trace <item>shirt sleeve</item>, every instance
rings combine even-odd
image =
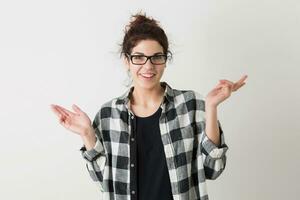
[[[103,177],[105,166],[107,159],[104,148],[103,141],[101,134],[100,123],[100,113],[99,111],[93,121],[92,125],[95,131],[96,137],[96,142],[95,146],[91,149],[86,151],[86,147],[84,145],[80,148],[81,154],[84,160],[85,160],[87,171],[88,171],[90,176],[96,185],[98,185],[101,191],[104,191],[103,186]]]
[[[198,148],[198,153],[202,155],[205,174],[207,179],[211,179],[213,180],[219,177],[224,170],[226,165],[226,161],[227,159],[226,154],[228,147],[225,141],[223,130],[221,124],[219,120],[217,120],[220,136],[220,145],[217,146],[207,135],[205,131],[206,120],[205,117],[205,100],[203,96],[195,91],[196,99],[196,121],[197,127],[200,133],[200,144]]]

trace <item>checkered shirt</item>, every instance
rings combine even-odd
[[[229,147],[225,144],[223,131],[219,120],[217,120],[220,134],[220,145],[216,146],[207,136],[205,132],[205,101],[204,96],[199,93],[192,90],[182,90],[174,89],[165,82],[159,83],[165,88],[164,95],[164,99],[161,104],[162,112],[159,120],[159,124],[171,185],[172,193],[174,200],[208,200],[208,195],[206,183],[207,179],[216,179],[224,171],[226,163],[226,152]],[[132,132],[132,126],[130,118],[135,116],[128,106],[128,102],[134,88],[133,86],[122,95],[103,104],[94,119],[92,124],[96,134],[96,144],[93,149],[89,150],[82,146],[80,150],[86,164],[87,169],[94,183],[96,183],[100,190],[104,200],[131,200],[135,193],[130,187],[131,182],[130,177],[131,170],[130,165],[130,136]]]

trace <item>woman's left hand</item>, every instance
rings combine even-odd
[[[240,80],[235,83],[232,82],[228,80],[222,79],[216,87],[207,94],[205,101],[206,105],[216,107],[222,102],[229,97],[230,97],[231,93],[231,92],[236,91],[244,85],[247,84],[244,82],[247,77],[247,75],[244,75]]]

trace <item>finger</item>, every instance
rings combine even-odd
[[[219,87],[215,87],[212,91],[214,92],[222,89],[224,86],[217,86]]]
[[[77,105],[73,104],[72,107],[75,112],[79,113],[83,113],[83,112]]]
[[[232,90],[234,87],[234,83],[231,81],[223,79],[224,80],[219,80],[222,82],[220,83],[224,83],[228,85],[229,85],[229,88],[230,86]]]
[[[224,82],[232,84],[235,84],[233,82],[226,79],[222,79],[219,81],[223,83]]]
[[[248,76],[249,75],[245,75],[243,76],[242,77],[239,81],[236,82],[239,83],[243,83],[246,79]]]
[[[231,90],[233,90],[235,86],[234,83],[228,80],[220,80],[222,84],[223,83],[224,83],[229,86]]]
[[[55,114],[56,115],[60,118],[61,118],[63,114],[58,108],[57,110],[57,105],[52,104],[50,105],[51,109]]]
[[[235,83],[234,83],[230,81],[225,79],[221,79],[220,82],[225,83],[227,83],[231,85],[231,87],[232,91],[236,91],[237,90],[243,85],[243,81],[249,76],[245,75],[240,79],[240,80]]]
[[[62,115],[62,117],[66,117],[64,118],[69,117],[69,114],[62,109],[61,107],[57,107],[56,109],[60,111]]]
[[[243,83],[244,81],[248,76],[246,75],[244,75],[240,80],[234,83],[230,81],[225,79],[222,79],[219,81],[223,82],[227,82],[233,84],[239,85]]]
[[[213,87],[213,91],[216,91],[221,89],[227,84],[225,83],[220,83],[222,82],[218,83],[217,87],[216,85],[214,89]]]
[[[248,77],[246,76],[247,77],[244,76],[243,78],[238,81],[239,82],[234,83],[232,90],[234,91],[238,90],[241,86],[245,84],[245,82],[242,82]]]
[[[214,89],[217,89],[222,87],[223,83],[218,83],[218,85],[216,85]]]
[[[244,84],[245,86],[245,82],[244,82],[248,76],[246,75],[244,75],[240,80],[235,83],[236,87],[236,90],[243,86]]]
[[[244,75],[240,80],[235,83],[236,85],[240,86],[245,80],[248,76],[246,75]]]
[[[64,112],[65,115],[70,116],[74,115],[75,113],[72,112],[60,106],[56,106],[63,112]]]
[[[234,83],[233,82],[228,80],[223,79],[219,81],[222,83],[227,83],[228,85],[232,85],[233,87]]]
[[[223,87],[219,89],[222,93],[226,92],[224,93],[229,94],[229,97],[232,92],[231,86],[227,83],[225,83],[221,86]]]
[[[54,112],[59,118],[58,120],[60,124],[66,128],[68,128],[70,125],[68,120],[68,116],[66,116],[64,112],[59,109],[59,106],[52,104],[51,103],[51,108]]]
[[[238,89],[237,87],[235,91],[242,87],[242,86],[246,84],[245,82],[241,84],[242,85],[239,85]]]

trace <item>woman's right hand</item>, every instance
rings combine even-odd
[[[51,103],[51,108],[53,112],[57,115],[59,119],[59,123],[67,129],[83,137],[87,134],[89,134],[92,129],[91,121],[85,112],[84,112],[78,107],[74,103],[72,107],[75,112],[72,112],[58,105],[52,104]]]

